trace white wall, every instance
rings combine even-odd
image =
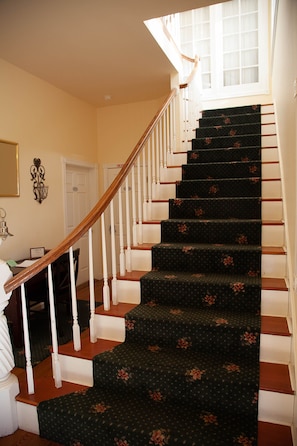
[[[17,142],[19,146],[20,186],[20,197],[0,197],[0,206],[6,210],[7,214],[6,220],[10,231],[14,236],[7,239],[0,247],[0,259],[17,259],[29,256],[29,247],[44,246],[51,249],[64,238],[64,220],[62,174],[62,157],[68,158],[91,163],[97,163],[97,131],[96,108],[69,95],[60,90],[0,59],[0,139]],[[30,177],[30,167],[33,162],[33,158],[40,158],[45,168],[45,175],[46,183],[49,187],[48,198],[41,204],[37,203],[34,199]]]

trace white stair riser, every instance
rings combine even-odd
[[[288,314],[288,291],[268,290],[262,290],[261,295],[261,315],[286,317]],[[118,296],[119,302],[125,303],[140,304],[140,282],[138,281],[123,280],[117,279],[117,286]]]
[[[271,246],[280,247],[284,246],[284,229],[283,225],[263,225],[262,230],[262,246]],[[143,236],[143,243],[159,243],[161,239],[161,228],[160,224],[154,223],[153,225],[152,223],[146,224],[142,224]]]
[[[82,385],[85,385],[90,387],[93,386],[93,378],[92,361],[86,359],[80,358],[64,355],[59,354],[59,359],[61,371],[61,377],[62,381],[70,382]]]
[[[262,220],[270,220],[281,221],[283,217],[283,212],[282,201],[262,201]],[[168,201],[164,202],[153,202],[151,205],[151,220],[156,221],[168,219],[169,215]]]
[[[260,390],[259,395],[259,417],[258,415],[260,421],[272,422],[291,425],[293,421],[293,415],[294,397],[293,395],[283,394],[276,392],[272,392]]]
[[[269,147],[277,147],[277,138],[275,134],[273,135],[262,135],[261,142],[261,146],[265,148]]]
[[[271,123],[271,120],[270,122],[266,124],[261,126],[261,131],[262,135],[275,135],[276,133],[276,127],[275,123]],[[263,121],[260,122],[263,124]]]
[[[19,429],[39,435],[39,427],[37,411],[37,406],[17,401],[17,410]]]
[[[288,295],[288,291],[272,290],[262,290],[261,299],[261,309],[262,315],[274,316],[285,317],[289,314]]]
[[[287,364],[290,362],[291,346],[291,336],[282,336],[265,334],[261,334],[260,343],[260,360],[265,362],[280,363]]]
[[[282,197],[281,190],[281,180],[266,180],[262,182],[262,199],[278,199]],[[161,184],[156,187],[156,191],[153,195],[153,199],[158,200],[156,199],[162,200],[176,197],[176,187],[174,183],[169,183],[167,184]]]
[[[282,278],[286,276],[286,256],[282,255],[262,254],[262,277],[267,277]],[[151,270],[152,263],[151,262],[151,250],[144,250],[132,249],[131,253],[132,265],[132,270],[149,271]]]

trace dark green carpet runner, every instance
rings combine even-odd
[[[126,342],[110,351],[99,355],[93,361],[94,387],[84,392],[76,393],[41,403],[38,409],[41,436],[66,445],[95,446],[147,446],[151,445],[228,446],[253,446],[257,445],[261,279],[261,144],[260,105],[204,112],[187,158],[187,165],[182,166],[182,180],[176,186],[176,198],[169,200],[169,219],[161,223],[161,242],[152,248],[152,270],[141,278],[141,304],[126,315]]]

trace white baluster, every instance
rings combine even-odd
[[[137,240],[139,244],[143,244],[143,240],[142,211],[142,205],[141,196],[142,192],[141,183],[141,169],[140,156],[138,156],[137,163],[137,174],[138,194],[138,221],[137,230],[138,228],[137,235]]]
[[[117,281],[116,272],[117,274],[116,267],[116,256],[115,237],[115,233],[114,212],[114,207],[113,200],[111,200],[110,205],[111,230],[111,250],[112,272],[112,301],[113,305],[117,305],[118,304],[117,293]]]
[[[157,126],[157,130],[156,147],[156,183],[155,192],[157,197],[159,197],[160,183],[160,124],[159,122]]]
[[[105,312],[110,310],[110,292],[108,284],[108,276],[107,263],[106,244],[105,227],[104,212],[101,217],[102,242],[102,251],[103,273],[103,304]]]
[[[130,220],[131,222],[130,216],[129,195],[129,188],[128,175],[125,181],[125,187],[126,207],[126,240],[127,244],[126,253],[126,267],[128,272],[131,272],[132,270],[131,248],[131,229]]]
[[[147,180],[148,188],[148,212],[147,216],[148,220],[151,220],[152,218],[152,165],[151,158],[152,158],[151,154],[152,136],[151,136],[148,141],[148,156],[147,154],[148,162],[148,182]]]
[[[142,170],[143,190],[143,220],[146,221],[148,220],[147,201],[148,202],[147,186],[147,182],[146,163],[146,146],[144,146],[142,154],[142,164],[143,162]]]
[[[58,388],[62,387],[61,372],[59,360],[58,349],[57,331],[56,322],[55,303],[54,298],[53,287],[52,272],[51,263],[48,268],[48,280],[49,300],[50,318],[51,328],[52,346],[53,350],[52,357],[52,361],[53,375],[55,383],[55,387]]]
[[[151,144],[152,163],[151,162],[152,168],[152,182],[151,180],[152,188],[152,198],[155,199],[156,197],[156,169],[155,150],[155,145],[157,138],[157,130],[154,130],[151,140],[152,146]]]
[[[28,323],[27,307],[26,300],[25,289],[24,284],[21,284],[21,297],[22,307],[23,323],[24,341],[24,345],[26,364],[27,386],[28,390],[28,394],[34,394],[34,387],[33,372],[31,360],[31,352],[29,336]]]
[[[125,255],[124,248],[123,219],[122,198],[122,189],[120,186],[118,193],[119,214],[119,232],[120,252],[119,256],[120,270],[120,275],[123,276],[125,275]]]
[[[89,280],[90,302],[90,319],[89,323],[90,329],[90,341],[91,343],[95,343],[97,341],[95,325],[95,301],[94,278],[93,255],[92,228],[90,228],[88,232],[88,236],[89,256]]]
[[[131,171],[132,199],[132,240],[133,246],[137,246],[138,243],[137,238],[137,226],[136,211],[135,182],[135,169],[134,164]]]
[[[78,320],[78,312],[77,307],[76,288],[75,279],[74,266],[73,253],[73,249],[71,246],[69,249],[70,274],[71,294],[72,305],[73,325],[73,339],[75,352],[81,350],[80,325],[79,327]]]
[[[163,166],[165,170],[167,167],[167,133],[166,116],[166,110],[162,117],[163,127],[163,145],[162,149],[163,153]]]

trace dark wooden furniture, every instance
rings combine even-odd
[[[70,308],[71,291],[70,278],[69,253],[64,253],[52,265],[53,286],[57,312],[58,325],[62,326],[63,321],[59,321],[59,305],[66,305]],[[34,306],[39,303],[43,303],[46,311],[48,307],[48,288],[47,267],[25,283],[25,287],[27,303],[28,318],[34,313]],[[13,342],[15,347],[21,347],[23,343],[22,305],[21,304],[21,290],[19,286],[13,291],[8,305],[5,310],[5,314],[10,325]],[[76,282],[78,273],[79,263],[79,249],[73,250],[75,282]],[[13,275],[17,275],[24,268],[15,266],[11,268]]]

